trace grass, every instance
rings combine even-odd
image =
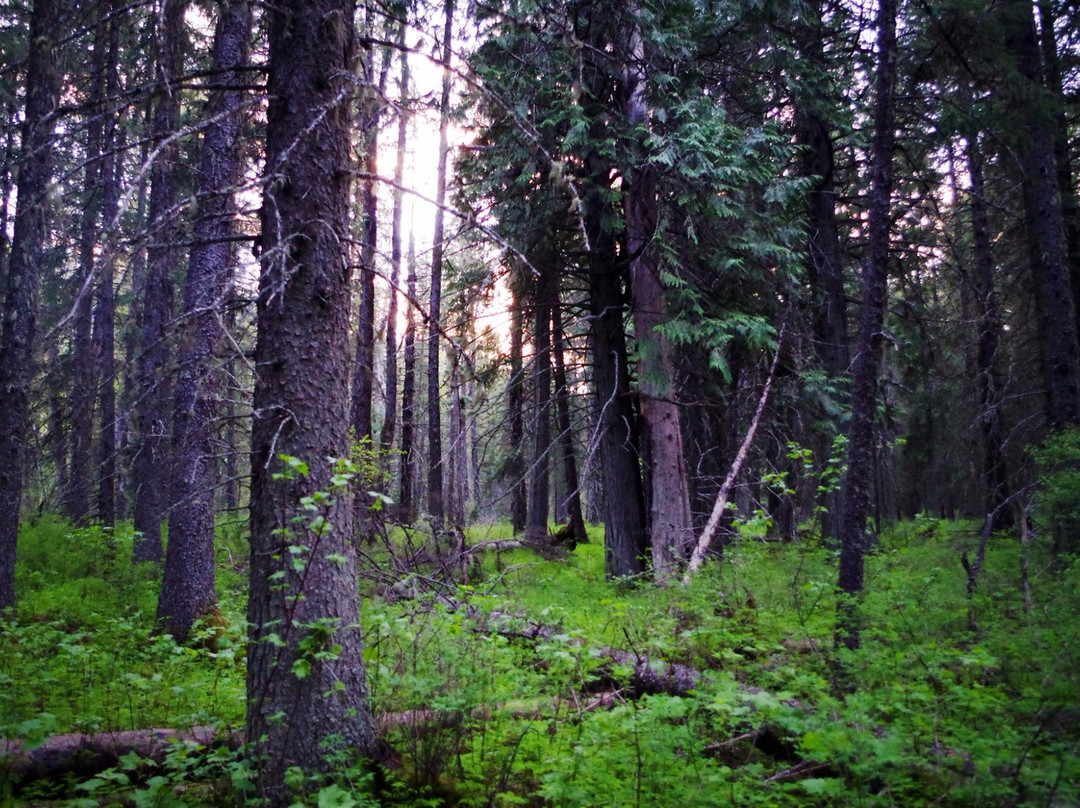
[[[373,781],[342,761],[338,779],[309,788],[300,804],[613,806],[668,805],[1066,806],[1080,803],[1080,565],[1037,542],[1029,546],[1033,602],[1028,610],[1019,583],[1020,545],[1008,534],[993,537],[977,593],[969,599],[959,558],[979,541],[972,524],[919,520],[890,528],[868,561],[862,650],[839,657],[832,649],[835,554],[810,542],[783,545],[743,538],[705,567],[689,587],[605,580],[600,531],[562,560],[544,560],[527,550],[492,551],[455,596],[484,612],[527,619],[553,628],[543,641],[526,642],[456,611],[423,596],[391,603],[372,594],[363,607],[370,696],[402,764]],[[182,645],[152,633],[157,584],[151,571],[130,567],[130,530],[74,529],[62,521],[44,516],[22,534],[18,569],[19,609],[0,625],[0,735],[36,742],[51,733],[202,724],[239,725],[243,719],[244,535],[237,524],[220,527],[219,588],[229,627],[219,645]],[[198,770],[190,749],[164,780],[121,790],[129,804],[182,805],[197,779],[224,778],[226,785],[185,804],[245,804],[247,770],[242,759]],[[627,687],[629,670],[606,659],[608,646],[694,667],[703,674],[697,692],[684,696],[634,694]],[[93,788],[66,792],[74,805],[109,804],[112,781],[98,777]],[[471,542],[508,537],[505,525],[474,528]],[[839,665],[849,671],[857,690],[843,695],[832,685]],[[413,711],[433,709],[446,718],[434,724]]]

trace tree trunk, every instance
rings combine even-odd
[[[79,250],[79,281],[75,309],[72,354],[71,418],[72,450],[69,485],[65,499],[65,510],[77,524],[86,524],[91,512],[94,407],[97,373],[92,335],[93,325],[93,283],[103,176],[103,125],[106,112],[103,107],[106,89],[107,52],[109,44],[109,28],[105,19],[107,7],[98,8],[95,24],[89,95],[87,102],[90,119],[87,124],[86,153],[83,181],[83,207],[80,225]]]
[[[607,173],[594,156],[586,159],[592,181],[585,195],[585,215],[591,248],[588,263],[594,354],[593,382],[599,421],[598,425],[605,534],[605,572],[611,578],[643,573],[648,546],[645,523],[645,508],[635,430],[636,419],[631,399],[626,342],[623,320],[625,305],[623,292],[624,264],[620,263],[611,234],[605,231],[604,220],[611,215],[603,198],[608,192],[605,180]]]
[[[970,183],[970,199],[974,256],[976,307],[978,330],[976,365],[978,405],[978,422],[982,445],[982,476],[986,492],[985,513],[996,513],[995,522],[1002,527],[1012,524],[1011,514],[999,512],[1009,500],[1009,484],[1004,448],[1005,442],[999,405],[1001,386],[998,364],[998,349],[1001,324],[996,301],[994,278],[994,260],[992,254],[982,162],[977,136],[973,134],[967,140],[966,159]]]
[[[637,140],[635,168],[627,179],[624,198],[637,354],[637,374],[646,488],[649,496],[649,528],[653,573],[657,582],[664,583],[677,572],[677,564],[686,560],[693,541],[693,528],[689,503],[689,489],[678,405],[675,400],[674,373],[669,342],[660,329],[668,319],[665,292],[660,278],[659,255],[653,240],[659,216],[656,169],[649,161],[645,142],[650,124],[644,67],[645,51],[636,4],[631,4],[630,13],[633,18],[625,79],[628,92],[625,114]]]
[[[391,232],[391,270],[389,307],[386,328],[386,365],[384,386],[386,407],[380,443],[384,454],[389,452],[393,446],[397,429],[398,365],[397,319],[398,315],[398,286],[401,278],[404,195],[403,185],[407,146],[409,116],[406,110],[409,96],[409,73],[408,54],[405,45],[406,25],[402,23],[399,36],[401,67],[398,110],[396,156],[394,173],[393,200]]]
[[[415,308],[417,281],[414,242],[410,233],[407,260],[407,295],[409,303],[407,308],[403,352],[402,427],[400,454],[400,515],[402,520],[409,524],[415,517],[414,495],[413,497],[415,412],[416,401],[415,388],[416,383]]]
[[[860,322],[859,351],[854,363],[852,390],[852,408],[848,445],[848,468],[844,484],[844,509],[841,524],[841,549],[838,580],[839,598],[835,642],[850,649],[859,648],[860,636],[856,599],[863,589],[866,542],[866,524],[875,474],[875,418],[878,382],[887,300],[891,192],[893,183],[893,154],[895,143],[894,109],[897,66],[896,24],[897,0],[880,0],[877,24],[877,72],[875,83],[874,131],[871,154],[872,172],[869,206],[868,256],[863,273],[863,310]]]
[[[433,239],[429,305],[428,351],[428,444],[429,448],[428,487],[428,511],[437,527],[444,519],[440,375],[441,336],[441,301],[444,245],[444,208],[446,195],[448,149],[448,132],[450,111],[452,42],[454,1],[445,0],[445,12],[441,63],[443,68],[440,116],[435,222]]]
[[[215,351],[222,338],[221,327],[226,290],[234,261],[229,237],[235,232],[232,192],[240,176],[240,135],[243,122],[243,91],[225,89],[212,91],[207,111],[213,120],[205,130],[197,189],[199,203],[184,293],[173,420],[173,464],[167,552],[156,616],[162,627],[183,643],[196,621],[216,605],[214,542],[214,490],[217,477],[213,430],[219,392],[228,382],[213,370]],[[248,0],[220,0],[213,55],[213,69],[223,87],[240,86],[247,61],[251,27],[251,12]]]
[[[348,456],[349,371],[348,362],[350,291],[347,255],[350,164],[350,116],[354,8],[349,0],[313,0],[268,9],[269,51],[266,169],[263,202],[252,456],[251,551],[246,735],[254,742],[259,795],[273,807],[291,804],[285,773],[293,765],[307,772],[326,769],[327,758],[345,751],[367,757],[375,746],[375,727],[366,693],[351,507],[332,459]]]
[[[58,11],[54,0],[35,0],[31,14],[26,75],[26,100],[20,152],[14,231],[4,292],[3,319],[0,334],[0,390],[5,404],[0,409],[0,504],[0,611],[15,606],[15,561],[26,446],[29,442],[29,411],[41,266],[47,234],[48,188],[52,178],[54,117],[61,85],[53,45],[58,39]]]
[[[510,510],[512,529],[514,536],[523,534],[526,528],[527,516],[527,493],[524,457],[524,410],[523,333],[524,325],[521,301],[521,267],[517,276],[510,279],[511,294],[510,313],[511,318],[510,333],[510,376],[507,395],[509,430],[509,455],[506,466],[506,475],[510,488]]]
[[[113,244],[107,244],[100,262],[95,290],[93,336],[95,363],[98,373],[95,383],[99,396],[100,432],[98,451],[98,485],[97,516],[104,525],[114,525],[117,519],[116,490],[118,475],[115,339],[115,270],[116,252]],[[122,129],[111,116],[107,116],[104,135],[104,158],[102,166],[102,220],[108,228],[118,227],[123,161],[118,158],[125,140]],[[120,91],[117,63],[120,35],[120,15],[115,13],[117,2],[111,0],[105,5],[111,14],[109,25],[109,50],[106,87],[106,94],[109,99],[116,98]]]
[[[360,300],[357,321],[357,340],[353,367],[350,421],[353,431],[352,439],[374,451],[372,407],[374,384],[375,314],[375,263],[377,252],[378,222],[378,169],[379,125],[383,95],[375,76],[375,47],[368,47],[362,57],[364,90],[359,109],[360,148],[362,157],[359,203],[362,213],[360,244],[359,287]],[[357,490],[354,494],[358,529],[363,527],[369,498],[365,491]],[[369,5],[365,9],[367,35],[373,36],[373,10]]]
[[[181,105],[179,82],[183,68],[183,25],[188,0],[164,0],[163,29],[158,32],[159,47],[157,96],[152,125],[152,138],[160,150],[152,169],[149,210],[149,237],[140,322],[140,349],[137,372],[136,437],[137,445],[131,475],[134,486],[134,529],[137,534],[132,556],[135,562],[160,562],[163,554],[161,526],[167,514],[170,480],[170,444],[169,427],[171,408],[169,368],[174,298],[174,276],[179,267],[180,255],[177,245],[182,223],[177,212],[180,156],[178,142],[168,140],[179,128]]]
[[[565,362],[565,350],[566,342],[563,328],[561,307],[556,303],[552,312],[555,393],[561,455],[563,462],[563,473],[566,490],[565,504],[569,537],[576,543],[588,542],[588,538],[581,504],[580,487],[576,457],[573,427],[570,410],[570,393]]]
[[[1042,81],[1042,68],[1030,0],[1009,0],[1004,9],[1008,46],[1020,70],[1020,80],[1006,85],[1008,99],[1016,120],[1016,145],[1021,169],[1031,269],[1034,285],[1042,363],[1048,396],[1048,416],[1054,426],[1063,427],[1080,423],[1080,346],[1077,341],[1076,311],[1069,275],[1066,240],[1054,147],[1053,122]]]
[[[526,531],[526,540],[539,543],[547,539],[550,508],[551,399],[551,338],[550,321],[553,302],[557,305],[558,283],[554,252],[548,245],[542,244],[533,254],[533,263],[541,274],[536,278],[534,303],[533,412],[533,446]]]
[[[807,197],[807,276],[810,287],[814,343],[818,359],[832,387],[841,395],[847,389],[846,376],[850,361],[847,334],[848,326],[842,254],[836,218],[836,191],[834,171],[834,148],[828,114],[836,108],[836,101],[828,95],[827,65],[824,53],[825,34],[820,1],[808,8],[809,20],[801,28],[800,50],[810,66],[802,78],[803,93],[796,100],[796,139],[802,147],[801,175],[814,180]],[[839,534],[839,520],[843,507],[839,489],[821,494],[821,536],[832,537]],[[832,452],[833,434],[820,434],[813,447],[820,474]]]
[[[1066,252],[1078,326],[1080,330],[1080,201],[1074,179],[1070,149],[1069,119],[1066,113],[1067,105],[1063,84],[1061,62],[1056,39],[1054,11],[1051,3],[1046,0],[1038,0],[1037,5],[1040,21],[1040,43],[1043,57],[1044,73],[1044,83],[1050,96],[1055,157],[1058,173],[1057,177],[1066,239]]]

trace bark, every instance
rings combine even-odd
[[[1073,178],[1069,125],[1063,82],[1061,60],[1056,39],[1054,11],[1049,0],[1038,0],[1037,5],[1040,22],[1040,43],[1043,57],[1044,81],[1051,105],[1054,149],[1058,173],[1057,177],[1066,239],[1066,251],[1078,325],[1080,330],[1080,201]]]
[[[465,414],[461,389],[462,385],[459,356],[455,353],[451,376],[450,446],[448,453],[448,461],[449,477],[447,489],[449,499],[447,513],[451,526],[460,536],[464,536],[466,504],[468,493],[467,435]]]
[[[676,574],[678,564],[686,559],[693,540],[693,527],[689,502],[689,489],[678,403],[675,399],[674,374],[671,345],[660,330],[668,319],[666,296],[660,277],[659,254],[653,241],[659,216],[656,167],[650,164],[645,143],[650,125],[644,66],[645,50],[635,4],[629,10],[634,20],[630,35],[626,78],[628,93],[626,112],[636,143],[636,166],[627,179],[624,198],[637,354],[637,374],[646,488],[649,496],[649,533],[653,571],[656,582],[663,583]]]
[[[558,297],[558,277],[554,263],[554,252],[543,244],[533,255],[533,265],[538,268],[540,275],[535,279],[534,316],[534,350],[532,380],[533,384],[533,447],[526,528],[526,540],[541,543],[547,538],[550,509],[551,397],[551,310]]]
[[[57,780],[67,776],[77,779],[89,778],[108,768],[117,766],[123,756],[134,753],[141,759],[163,763],[168,753],[178,743],[193,742],[207,747],[223,743],[237,749],[240,744],[239,736],[220,738],[216,727],[194,727],[189,731],[170,729],[149,729],[85,734],[81,733],[52,736],[33,749],[26,749],[20,740],[0,740],[0,764],[6,777],[16,781],[43,779]]]
[[[217,476],[214,446],[214,429],[219,391],[229,382],[214,370],[216,350],[221,340],[225,295],[234,264],[230,236],[235,232],[233,191],[240,177],[240,135],[243,122],[244,92],[226,89],[213,91],[207,108],[212,120],[205,131],[197,187],[199,206],[193,229],[195,245],[191,250],[185,286],[177,359],[177,376],[173,412],[173,465],[169,519],[169,538],[157,611],[159,625],[183,643],[197,619],[208,614],[216,604],[214,549],[214,493]],[[221,0],[214,41],[213,68],[222,86],[239,86],[248,57],[252,13],[247,0]]]
[[[598,415],[597,432],[605,532],[605,573],[611,578],[643,573],[648,546],[644,495],[638,450],[637,421],[631,393],[624,321],[628,267],[615,237],[624,221],[613,209],[611,199],[612,158],[601,146],[614,136],[608,128],[616,89],[604,56],[609,46],[607,24],[611,9],[599,3],[585,8],[577,20],[586,45],[582,67],[584,86],[583,101],[585,118],[590,122],[587,143],[592,144],[583,156],[582,199],[583,224],[588,248],[587,272],[590,300],[593,359],[593,388]]]
[[[375,726],[366,694],[351,502],[334,484],[332,460],[348,454],[350,273],[347,258],[350,163],[350,76],[353,70],[353,4],[347,0],[312,0],[268,9],[269,55],[266,167],[263,202],[252,451],[251,548],[246,737],[253,739],[259,796],[273,807],[291,804],[285,777],[291,765],[310,772],[325,769],[327,757],[347,750],[366,758],[375,748]],[[331,501],[306,508],[301,498],[332,491]],[[290,472],[283,455],[309,465]]]
[[[416,299],[417,283],[414,243],[410,234],[407,262],[407,296],[410,304],[407,308],[403,352],[403,376],[401,412],[402,418],[402,428],[400,454],[400,494],[399,498],[401,519],[407,523],[412,521],[415,515],[413,491],[414,461],[416,358],[415,336],[416,330],[414,303]]]
[[[875,415],[887,296],[891,194],[893,183],[893,153],[895,146],[895,92],[897,65],[896,24],[897,0],[881,0],[877,21],[877,72],[875,83],[874,131],[871,151],[872,171],[869,207],[868,257],[863,272],[863,307],[860,325],[858,354],[854,360],[848,445],[848,468],[844,482],[844,505],[841,524],[838,588],[841,594],[837,605],[836,643],[851,649],[859,648],[860,634],[855,601],[863,589],[865,553],[867,549],[866,526],[875,474]]]
[[[30,18],[29,47],[26,69],[26,98],[21,140],[13,239],[7,269],[0,335],[0,395],[5,403],[0,409],[0,524],[0,611],[15,606],[15,565],[25,454],[29,439],[29,414],[41,266],[47,234],[48,189],[52,176],[54,143],[53,138],[60,83],[54,44],[58,37],[59,10],[54,0],[35,0]]]
[[[91,513],[94,408],[97,373],[92,335],[93,325],[93,280],[98,230],[98,217],[101,208],[104,107],[109,31],[103,6],[95,24],[89,95],[87,99],[89,119],[87,124],[86,157],[83,180],[83,208],[80,225],[78,290],[73,323],[71,409],[72,451],[69,482],[65,505],[68,515],[78,524],[86,524]]]
[[[1009,499],[1008,472],[1004,449],[1005,439],[1000,410],[1000,392],[1002,388],[998,360],[999,335],[1002,325],[997,306],[994,279],[994,259],[992,253],[981,155],[976,135],[971,135],[967,140],[966,159],[969,177],[975,278],[977,337],[976,362],[979,431],[982,445],[982,476],[986,494],[984,505],[986,513],[999,512],[998,522],[1001,527],[1012,523],[1009,514],[1000,510]]]
[[[398,396],[398,342],[397,338],[398,290],[401,275],[404,198],[403,182],[406,157],[409,116],[406,109],[409,90],[409,73],[408,54],[405,45],[406,26],[402,24],[400,29],[399,44],[401,51],[401,70],[399,94],[396,153],[394,174],[393,201],[391,224],[391,270],[389,307],[386,328],[386,353],[385,390],[386,409],[381,437],[381,445],[384,453],[391,451],[396,436]]]
[[[1048,416],[1052,426],[1063,427],[1080,423],[1080,348],[1077,341],[1076,309],[1069,274],[1066,239],[1054,146],[1051,104],[1042,86],[1042,69],[1031,3],[1027,0],[1009,0],[1004,8],[1008,47],[1020,69],[1020,80],[1008,84],[1008,101],[1017,120],[1016,145],[1021,169],[1031,272],[1033,277],[1041,356],[1048,400]]]
[[[506,466],[506,476],[510,485],[510,511],[513,535],[521,535],[525,532],[527,519],[527,494],[523,451],[524,447],[524,413],[523,332],[524,327],[521,300],[520,278],[511,278],[510,331],[510,375],[507,397],[509,428],[509,455]],[[519,275],[522,270],[519,266]]]
[[[441,428],[440,357],[441,302],[444,244],[444,208],[446,195],[448,147],[448,133],[450,110],[452,44],[454,0],[445,0],[445,12],[441,63],[443,68],[440,116],[435,220],[433,240],[428,321],[428,434],[429,462],[427,483],[428,511],[436,526],[441,526],[444,516],[442,439]]]
[[[593,180],[584,197],[586,222],[591,246],[588,263],[594,354],[593,386],[598,412],[599,451],[603,494],[603,518],[605,529],[605,571],[609,578],[640,574],[645,570],[644,559],[648,549],[645,521],[645,508],[635,430],[635,415],[631,399],[625,330],[623,322],[625,265],[619,261],[611,234],[605,230],[604,220],[611,213],[603,199],[608,190],[603,183],[607,173],[594,157],[585,161],[592,164],[590,174]]]
[[[567,530],[569,538],[576,543],[588,542],[588,538],[581,504],[580,487],[570,406],[570,392],[565,361],[565,336],[563,328],[561,307],[555,304],[552,313],[555,393],[560,449],[563,462],[563,475],[567,493],[564,502],[567,518]]]
[[[361,174],[359,201],[362,218],[360,241],[359,290],[360,299],[357,321],[357,339],[353,369],[350,420],[354,441],[366,443],[368,449],[374,450],[372,408],[374,381],[375,316],[375,266],[378,230],[378,185],[376,179],[382,92],[375,77],[375,48],[369,47],[362,58],[364,91],[361,95],[358,123],[360,132]],[[355,500],[358,526],[364,521],[367,499],[366,492],[356,491]],[[373,10],[369,5],[365,10],[367,33],[373,36]]]
[[[117,518],[116,495],[118,460],[115,342],[115,250],[107,243],[97,271],[98,275],[95,289],[93,333],[94,353],[98,375],[94,382],[98,392],[100,423],[98,451],[97,517],[105,525],[114,525]],[[104,158],[102,166],[102,220],[107,228],[114,231],[119,225],[118,217],[121,188],[122,161],[117,158],[124,143],[122,130],[111,115],[106,118],[104,138]],[[106,93],[108,98],[116,98],[120,90],[117,63],[119,49],[120,15],[113,13],[109,23],[109,52],[107,72]],[[111,0],[106,7],[114,12],[116,4]]]
[[[181,108],[178,84],[183,71],[183,25],[188,0],[164,0],[163,27],[158,33],[159,47],[156,98],[152,126],[152,138],[161,150],[151,171],[149,211],[149,240],[139,323],[140,352],[137,362],[136,447],[131,476],[134,487],[134,527],[136,538],[133,553],[133,562],[161,562],[163,554],[161,527],[167,514],[170,482],[169,467],[171,396],[169,369],[174,299],[174,276],[179,268],[180,256],[177,245],[182,224],[178,215],[180,158],[178,142],[167,140],[178,130]]]
[[[814,180],[807,197],[807,278],[810,286],[814,346],[819,361],[834,389],[841,394],[846,390],[846,377],[850,361],[847,333],[848,329],[842,253],[836,218],[837,193],[834,170],[834,147],[829,117],[838,104],[828,93],[827,64],[824,52],[825,33],[822,18],[822,4],[816,1],[808,7],[809,21],[799,29],[801,35],[799,48],[810,66],[803,77],[803,92],[796,99],[796,138],[802,148],[801,175]],[[839,489],[822,494],[821,536],[838,536],[842,501]],[[815,455],[823,464],[831,454],[832,436],[824,433],[814,446]]]

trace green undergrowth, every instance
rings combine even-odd
[[[363,609],[370,698],[391,752],[386,768],[374,772],[342,759],[330,779],[298,778],[298,804],[437,806],[1073,806],[1080,801],[1080,565],[1039,538],[1023,548],[1011,534],[992,536],[974,597],[968,596],[961,554],[975,555],[979,539],[975,524],[918,519],[888,529],[868,560],[861,650],[839,656],[833,649],[835,553],[812,542],[789,544],[743,539],[707,564],[690,586],[658,587],[646,580],[605,581],[601,533],[563,557],[547,561],[526,548],[489,551],[468,576],[434,593],[406,587],[391,598],[369,591]],[[156,586],[151,571],[130,568],[130,536],[43,518],[25,530],[20,547],[19,609],[0,626],[0,733],[35,743],[52,733],[198,724],[238,725],[243,715],[244,536],[239,525],[221,525],[218,580],[228,627],[217,641],[179,645],[152,633]],[[241,757],[181,744],[163,769],[132,758],[106,774],[65,786],[59,805],[244,805],[249,801],[251,772]],[[661,676],[675,663],[697,671],[697,688],[677,695],[635,689],[634,662],[650,660]],[[473,528],[469,542],[508,538],[504,525]],[[1021,587],[1021,550],[1027,553],[1030,594]]]

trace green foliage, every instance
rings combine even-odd
[[[1037,466],[1038,478],[1038,487],[1035,499],[1035,515],[1038,522],[1050,530],[1059,549],[1074,551],[1080,548],[1080,428],[1073,427],[1053,434],[1031,452]]]
[[[328,773],[292,772],[296,805],[508,806],[515,805],[987,806],[1072,805],[1080,798],[1080,736],[1075,705],[1080,686],[1080,634],[1073,618],[1080,605],[1080,565],[1060,563],[1042,542],[1021,546],[1010,536],[993,536],[977,594],[969,601],[958,557],[979,541],[975,525],[922,518],[887,531],[868,563],[863,648],[843,658],[858,690],[840,699],[834,692],[835,555],[811,543],[760,542],[749,528],[685,588],[606,582],[601,542],[593,540],[560,561],[544,561],[521,549],[486,557],[483,586],[449,585],[438,594],[387,601],[373,596],[363,611],[370,698],[401,764],[379,773],[336,750]],[[117,577],[117,598],[45,618],[26,612],[0,626],[0,711],[3,735],[39,745],[51,734],[70,730],[239,723],[243,717],[243,676],[239,626],[230,626],[216,652],[149,636],[151,621],[121,608],[125,595],[147,584],[133,576]],[[73,805],[255,805],[250,765],[243,754],[189,743],[175,745],[162,765],[132,757],[67,791]],[[611,662],[613,646],[654,661],[691,666],[702,674],[696,689],[680,696],[634,693],[631,665]],[[333,657],[333,625],[307,625],[300,661]],[[35,542],[73,532],[45,519],[27,532],[28,558],[50,558]],[[1028,611],[1018,581],[1022,550],[1039,575]],[[94,553],[82,560],[64,556],[64,569],[78,574]],[[242,604],[223,592],[226,614],[242,612]],[[56,574],[52,568],[21,571],[36,581]]]

